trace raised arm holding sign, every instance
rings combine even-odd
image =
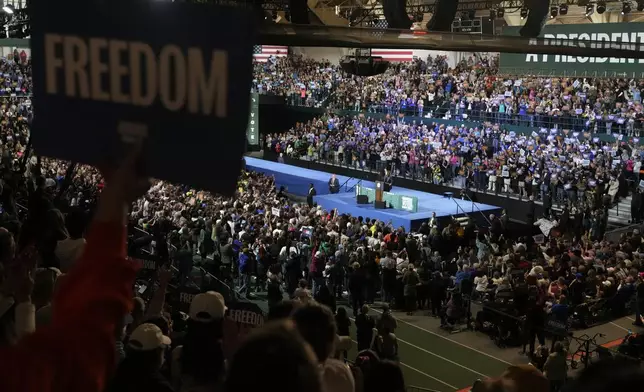
[[[239,8],[196,4],[136,1],[128,4],[125,14],[116,4],[75,1],[75,13],[69,13],[50,1],[35,0],[32,5],[32,44],[35,116],[32,130],[33,144],[40,154],[93,165],[119,159],[132,143],[143,142],[142,167],[146,175],[228,195],[234,192],[246,140],[245,136],[249,109],[249,94],[252,76],[252,49],[255,25],[250,11]],[[214,166],[228,168],[213,176],[205,176],[194,167]],[[221,146],[217,154],[212,154],[212,146]],[[80,20],[74,16],[78,13],[85,15]]]

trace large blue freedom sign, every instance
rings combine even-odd
[[[32,51],[34,88],[34,119],[32,133],[34,150],[39,154],[90,164],[100,164],[119,158],[132,142],[142,141],[144,145],[142,163],[144,174],[157,178],[189,185],[228,195],[233,193],[242,162],[250,103],[249,96],[252,73],[252,46],[254,42],[254,19],[249,11],[239,8],[196,4],[131,1],[124,9],[119,2],[74,1],[73,12],[52,0],[33,0],[32,5]]]

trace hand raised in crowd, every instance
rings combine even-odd
[[[14,292],[14,297],[17,303],[30,302],[34,284],[34,276],[39,257],[35,247],[29,246],[16,257],[16,262],[14,266],[13,288]]]
[[[13,296],[17,303],[30,302],[34,284],[34,280],[35,270],[39,259],[37,251],[33,246],[29,246],[14,259],[11,263],[5,266],[9,269],[7,279],[3,283],[1,291],[6,296]]]
[[[102,193],[96,218],[101,221],[113,221],[118,218],[122,223],[129,204],[144,194],[150,188],[151,184],[150,179],[140,175],[137,166],[140,157],[141,149],[141,145],[138,145],[133,148],[125,159],[116,170],[108,167],[101,168],[101,172],[106,181],[106,185]]]
[[[162,285],[167,285],[170,281],[172,278],[173,274],[172,269],[165,266],[162,267],[158,269],[158,275],[159,283]]]

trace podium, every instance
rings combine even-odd
[[[375,201],[377,202],[381,202],[383,199],[384,183],[381,181],[376,181],[375,183],[376,187],[375,194]]]
[[[377,209],[386,209],[386,204],[384,200],[383,202],[384,183],[381,181],[376,181],[376,187],[375,194],[374,207]]]

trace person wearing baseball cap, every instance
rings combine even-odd
[[[171,344],[171,339],[163,334],[159,327],[150,323],[145,323],[140,325],[133,331],[125,348],[126,357],[118,366],[116,373],[108,385],[106,392],[119,391],[127,392],[142,391],[167,392],[173,391],[171,384],[161,375],[160,370],[163,364],[165,351]]]
[[[213,390],[222,384],[225,365],[225,358],[222,344],[223,334],[223,325],[226,309],[224,297],[220,293],[213,291],[209,291],[195,296],[190,305],[184,344],[175,348],[172,354],[172,383],[176,390],[195,388],[204,388],[208,390]]]
[[[213,291],[210,291],[196,295],[192,300],[189,311],[189,319],[201,323],[208,323],[219,320],[222,320],[227,309],[225,305],[224,297],[220,293]]]

